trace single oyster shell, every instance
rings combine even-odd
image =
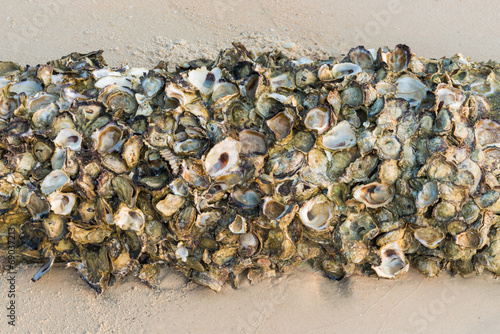
[[[236,96],[239,92],[238,87],[234,84],[230,82],[221,82],[219,81],[214,85],[212,95],[212,100],[218,105],[222,104],[220,103],[225,103],[230,99]]]
[[[188,75],[188,81],[199,90],[202,95],[207,96],[211,93],[215,84],[221,77],[221,72],[219,68],[215,68],[208,72],[207,67],[203,66],[199,68],[191,71],[190,71]]]
[[[75,194],[71,193],[64,193],[57,191],[51,193],[47,198],[50,204],[52,210],[55,214],[62,215],[69,215],[72,211],[76,203],[77,198]]]
[[[399,141],[396,136],[391,135],[387,134],[378,138],[376,141],[376,146],[378,150],[378,154],[381,159],[399,159],[402,147],[401,143]]]
[[[118,110],[122,110],[126,114],[132,114],[136,112],[138,105],[133,91],[126,87],[115,85],[107,85],[100,94],[97,100],[107,106],[109,110],[113,113],[117,112]]]
[[[484,147],[489,145],[500,144],[500,123],[492,120],[486,119],[482,119],[476,123],[475,128],[475,132],[476,142],[480,145]]]
[[[81,149],[82,137],[79,133],[72,129],[62,129],[58,134],[54,140],[54,144],[59,147],[64,148],[68,148],[74,151],[80,151]]]
[[[122,205],[118,211],[114,216],[113,223],[121,229],[127,231],[129,230],[139,232],[144,228],[145,223],[145,219],[144,215],[142,211],[138,209],[131,209],[125,205]]]
[[[316,83],[318,78],[317,73],[317,67],[307,61],[306,63],[300,64],[296,66],[293,70],[294,74],[294,81],[295,85],[299,88],[305,88]]]
[[[258,249],[260,244],[259,240],[254,234],[250,232],[251,233],[245,233],[240,235],[239,239],[238,254],[243,257],[249,257],[256,253]]]
[[[321,142],[322,146],[329,150],[334,151],[348,149],[356,145],[356,135],[351,125],[346,121],[342,121],[334,127],[321,138]]]
[[[155,72],[153,71],[149,71],[147,75],[141,77],[141,89],[147,97],[151,98],[157,95],[163,88],[164,82],[164,78],[159,75]]]
[[[28,109],[33,113],[35,113],[40,110],[46,108],[57,101],[58,100],[58,96],[54,94],[50,94],[45,92],[41,92],[28,99],[27,104]],[[13,99],[11,100],[18,101],[14,99]]]
[[[169,217],[171,216],[179,210],[184,204],[185,200],[183,197],[176,195],[172,194],[168,194],[163,200],[159,201],[156,205],[156,209],[164,215],[164,216]]]
[[[428,182],[423,186],[422,190],[418,193],[416,201],[416,205],[417,209],[423,209],[435,204],[438,200],[439,192],[438,187],[436,182]]]
[[[266,123],[271,130],[272,130],[276,137],[278,141],[283,139],[287,137],[290,133],[292,129],[293,120],[291,116],[286,112],[281,112],[272,118],[266,121]]]
[[[376,58],[376,54],[375,57],[370,50],[366,50],[364,46],[358,46],[358,47],[351,49],[348,54],[349,59],[355,64],[359,66],[364,69],[371,69],[374,64],[374,58]],[[375,50],[372,51],[375,52]]]
[[[414,261],[415,266],[420,272],[428,277],[437,277],[439,273],[441,270],[441,263],[440,259],[433,257],[418,256]]]
[[[396,82],[396,96],[402,98],[406,100],[410,103],[410,106],[415,106],[419,105],[426,95],[427,86],[419,80],[409,76],[401,76]]]
[[[353,189],[353,197],[357,200],[363,203],[368,207],[372,208],[376,208],[381,207],[387,205],[391,201],[394,196],[394,191],[392,187],[388,185],[376,182],[368,184],[359,186]]]
[[[11,84],[8,88],[8,92],[12,93],[13,94],[18,94],[18,95],[22,93],[26,94],[26,96],[30,97],[43,90],[43,88],[41,84],[38,80],[33,80],[27,79]]]
[[[392,160],[387,160],[380,166],[379,177],[382,182],[382,183],[390,185],[394,184],[397,180],[398,180],[400,171],[396,160],[390,159]]]
[[[269,171],[269,174],[273,175],[275,179],[281,180],[282,179],[291,177],[297,173],[301,169],[305,162],[306,157],[302,152],[292,149],[286,151],[281,149],[276,151],[270,156],[266,166]]]
[[[329,81],[341,79],[345,77],[355,75],[362,71],[361,67],[355,64],[351,63],[341,63],[337,64],[330,68],[327,64],[322,65],[318,70],[318,77],[323,81]]]
[[[327,131],[329,129],[331,122],[331,117],[330,112],[327,108],[321,107],[317,107],[308,111],[304,120],[304,124],[309,130],[314,130],[320,135]]]
[[[66,173],[60,170],[55,170],[51,172],[44,178],[44,179],[40,185],[40,189],[42,193],[47,195],[50,194],[59,189],[64,185],[70,180]]]
[[[384,61],[392,71],[397,72],[401,71],[406,69],[411,59],[412,55],[410,50],[408,46],[402,44],[398,44],[392,52],[386,52],[382,51],[381,53],[382,57],[382,61]]]
[[[247,223],[245,218],[237,214],[233,222],[228,226],[230,231],[235,234],[243,234],[247,232]]]
[[[37,219],[39,219],[43,217],[48,214],[50,210],[50,206],[48,202],[42,197],[38,194],[34,192],[31,192],[28,196],[27,202],[26,203],[26,207],[29,211],[31,215]]]
[[[354,81],[354,82],[350,83],[345,89],[341,91],[341,99],[343,104],[353,108],[358,108],[364,103],[365,99],[365,93],[361,85]]]
[[[299,216],[303,224],[311,229],[319,231],[326,230],[329,224],[333,217],[333,204],[323,195],[319,195],[309,200],[303,204],[299,211]]]
[[[270,219],[279,219],[285,215],[286,211],[286,206],[281,203],[270,197],[266,197],[268,198],[264,198],[262,206],[262,213],[267,217]]]
[[[293,88],[293,84],[292,79],[290,73],[286,72],[288,73],[284,73],[277,75],[274,76],[269,79],[271,87],[274,90],[278,88],[279,87]]]
[[[253,130],[244,130],[239,133],[239,141],[241,144],[241,153],[251,155],[255,154],[260,155],[264,155],[267,153],[268,147],[265,136],[263,134]]]
[[[431,227],[423,227],[425,228],[420,228],[414,231],[414,235],[416,240],[418,240],[421,244],[430,249],[434,249],[434,248],[438,247],[439,243],[444,239],[445,235],[443,232],[438,229]]]
[[[457,209],[455,205],[449,202],[444,201],[440,201],[434,208],[433,212],[433,216],[435,220],[441,223],[446,223],[450,221],[457,216]]]
[[[117,125],[113,124],[109,124],[94,132],[91,138],[93,139],[94,143],[94,148],[101,154],[106,154],[111,153],[117,151],[121,148],[122,142],[122,137],[123,133],[122,128]]]
[[[350,214],[339,228],[339,232],[343,240],[361,241],[367,244],[369,241],[379,234],[379,229],[370,215],[366,213],[362,213],[358,214]]]
[[[141,149],[143,148],[143,142],[141,136],[137,135],[134,135],[127,140],[123,145],[122,157],[125,162],[129,168],[135,168],[139,162]]]
[[[457,110],[461,107],[465,100],[464,93],[460,90],[446,84],[441,83],[436,87],[435,94],[437,95],[439,103],[442,108],[450,108],[450,110]]]
[[[473,249],[478,249],[483,243],[483,238],[479,232],[473,229],[469,229],[469,230],[463,232],[455,236],[454,239],[456,244],[463,247]]]
[[[214,225],[220,220],[221,216],[219,212],[215,211],[211,211],[207,212],[204,212],[198,215],[195,223],[198,228],[204,229],[213,225]]]
[[[241,146],[240,142],[229,137],[215,145],[209,152],[206,157],[204,165],[205,165],[205,169],[210,177],[215,178],[223,175],[228,173],[234,169],[239,165],[239,154],[241,150]]]
[[[245,209],[249,209],[257,207],[259,203],[261,198],[259,194],[255,191],[251,189],[247,188],[235,188],[231,194],[230,199],[231,202]]]
[[[56,213],[50,213],[48,217],[43,220],[43,226],[46,234],[48,238],[52,241],[59,241],[64,237],[67,232],[66,222],[65,218],[60,215]]]
[[[407,272],[409,268],[409,264],[405,257],[403,250],[399,242],[395,241],[387,244],[380,248],[381,260],[381,264],[378,266],[371,266],[375,271],[379,277],[387,278],[391,279],[401,276]]]
[[[37,140],[33,148],[33,154],[38,161],[42,163],[43,163],[50,159],[50,158],[54,152],[54,148],[50,144],[48,141],[41,140]]]
[[[19,105],[18,100],[19,99],[3,97],[1,98],[0,99],[0,119],[6,121],[10,119]]]

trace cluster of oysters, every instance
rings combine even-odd
[[[154,68],[107,68],[100,52],[74,54],[34,67],[0,61],[0,263],[8,264],[9,234],[15,230],[15,263],[44,262],[34,279],[39,279],[56,262],[67,262],[98,292],[131,272],[150,286],[156,286],[161,265],[169,265],[196,282],[219,292],[226,281],[237,287],[243,273],[252,281],[287,271],[306,262],[335,280],[357,273],[393,279],[407,272],[410,265],[431,278],[443,270],[465,275],[486,270],[500,275],[500,66],[496,62],[472,63],[460,55],[436,60],[416,57],[405,44],[376,51],[356,46],[344,57],[320,61],[289,59],[278,51],[256,55],[235,42],[233,48],[221,52],[215,61],[203,59],[187,62],[171,73],[163,61]]]

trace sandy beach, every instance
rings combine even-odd
[[[33,65],[62,57],[72,52],[86,52],[102,49],[109,66],[151,67],[163,59],[173,66],[198,57],[214,58],[220,49],[229,47],[234,40],[257,52],[279,48],[292,57],[326,58],[340,55],[361,44],[369,49],[406,43],[416,55],[430,58],[454,55],[459,52],[475,61],[500,60],[499,20],[500,2],[491,0],[480,2],[449,0],[424,0],[413,2],[400,0],[358,1],[241,0],[186,1],[160,0],[126,1],[94,0],[77,3],[67,0],[30,0],[14,1],[0,0],[0,59]],[[428,279],[413,269],[397,281],[356,276],[338,282],[305,268],[252,284],[246,278],[238,290],[225,286],[219,294],[188,281],[169,268],[162,270],[159,288],[152,290],[133,277],[129,277],[99,295],[89,288],[74,269],[57,265],[37,283],[29,281],[39,267],[31,265],[18,268],[15,278],[16,300],[16,327],[10,326],[6,317],[9,285],[7,273],[0,277],[1,306],[0,333],[343,333],[498,333],[500,283],[493,275],[453,277],[443,272],[438,278]]]

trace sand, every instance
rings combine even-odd
[[[450,56],[460,52],[476,61],[493,59],[500,60],[499,21],[500,1],[423,0],[416,2],[397,0],[369,1],[229,0],[202,1],[198,0],[88,1],[51,0],[11,1],[2,0],[0,19],[0,59],[35,65],[74,52],[85,52],[102,49],[111,67],[124,65],[149,67],[165,59],[173,66],[197,57],[214,57],[220,48],[229,47],[232,41],[241,41],[250,49],[261,52],[280,47],[292,57],[336,57],[361,43],[368,48],[405,43],[419,56],[434,57]],[[75,270],[57,266],[37,283],[30,282],[37,266],[22,266],[16,274],[16,327],[9,326],[5,307],[0,313],[0,333],[35,333],[214,333],[476,333],[496,333],[498,328],[500,282],[489,275],[451,278],[446,272],[435,279],[429,279],[412,270],[398,281],[354,276],[340,282],[331,281],[318,273],[302,269],[251,285],[246,279],[238,291],[227,286],[218,294],[190,282],[170,269],[162,270],[160,287],[153,291],[131,277],[97,296],[79,277]],[[8,276],[4,274],[0,279],[1,306],[8,306]]]

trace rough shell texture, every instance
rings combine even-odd
[[[472,63],[460,55],[433,61],[414,56],[406,45],[372,51],[359,46],[340,59],[292,61],[278,51],[255,55],[236,42],[233,48],[221,51],[216,60],[194,60],[170,73],[163,62],[153,69],[107,68],[100,52],[70,55],[37,67],[14,66],[16,70],[1,77],[0,109],[0,263],[3,270],[10,265],[7,232],[16,235],[16,263],[45,262],[34,279],[40,279],[54,262],[67,262],[98,292],[130,273],[151,286],[156,286],[160,264],[171,265],[194,281],[219,291],[227,281],[237,286],[243,271],[253,280],[285,271],[306,262],[336,280],[356,273],[391,278],[403,275],[411,264],[430,278],[445,270],[465,275],[486,270],[500,275],[500,126],[499,87],[500,67],[496,62]]]

